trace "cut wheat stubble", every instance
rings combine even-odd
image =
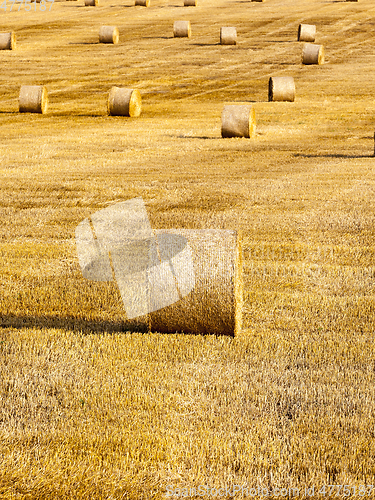
[[[142,108],[142,102],[141,95],[138,89],[132,89],[116,87],[112,87],[109,93],[107,105],[108,110],[108,114],[114,116],[121,116],[136,117],[140,116]]]
[[[302,64],[309,65],[317,64],[320,65],[324,63],[324,49],[323,45],[309,44],[308,43],[304,45],[302,52]]]
[[[174,22],[173,31],[174,37],[191,37],[191,26],[190,21],[176,21]]]
[[[295,98],[295,85],[293,77],[269,77],[268,93],[268,97],[269,101],[285,101],[294,102]]]
[[[117,27],[111,26],[103,26],[100,28],[99,35],[99,42],[102,43],[113,44],[117,44],[119,41],[119,31]]]
[[[16,47],[16,37],[14,32],[4,33],[0,33],[0,50],[14,50]]]
[[[165,230],[155,230],[156,236],[159,241],[165,234],[180,235],[187,239],[192,255],[195,285],[193,291],[173,304],[149,314],[149,330],[164,333],[186,333],[228,335],[234,336],[241,331],[243,300],[243,291],[241,234],[231,230],[218,230],[210,229],[200,230],[178,229],[167,229]]]
[[[235,27],[221,27],[220,32],[220,44],[223,45],[236,45],[237,41],[237,32]]]
[[[21,87],[19,95],[19,112],[38,113],[44,114],[47,112],[48,102],[48,95],[47,90],[45,86],[37,85],[25,85]]]
[[[255,111],[252,105],[226,105],[222,111],[221,120],[221,134],[223,138],[230,138],[239,137],[250,138],[255,135],[256,124]]]
[[[298,41],[309,42],[313,42],[315,41],[316,33],[316,25],[300,24],[298,30]]]

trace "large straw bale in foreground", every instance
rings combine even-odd
[[[41,114],[47,113],[48,101],[48,97],[47,90],[45,86],[33,85],[23,85],[20,90],[19,99],[19,112],[43,113]]]
[[[113,26],[103,26],[100,28],[99,35],[99,42],[102,43],[117,44],[119,41],[119,31],[117,27]]]
[[[240,331],[242,320],[243,280],[242,279],[242,259],[241,236],[236,231],[207,229],[201,230],[177,229],[166,229],[164,230],[155,230],[158,241],[166,234],[180,235],[186,238],[192,252],[193,264],[195,279],[195,286],[192,292],[173,304],[162,309],[150,313],[150,327],[151,331],[170,333],[178,332],[204,334],[212,334],[235,335]],[[159,249],[163,246],[159,242]]]
[[[319,64],[319,65],[324,63],[324,49],[323,45],[309,44],[305,44],[303,48],[302,55],[302,63],[306,65]]]
[[[255,113],[254,108],[250,105],[225,105],[221,115],[222,124],[221,133],[223,138],[240,137],[250,138],[254,136],[256,125]]]
[[[126,88],[112,87],[109,93],[107,105],[108,109],[108,114],[116,116],[123,116],[136,117],[140,116],[142,107],[142,102],[141,95],[138,89],[130,89]]]
[[[315,41],[316,33],[316,25],[300,24],[298,30],[298,41],[310,42],[314,42]]]
[[[14,32],[5,33],[7,32],[3,33],[0,33],[0,50],[14,50],[16,47],[16,37]]]
[[[293,102],[295,99],[295,85],[293,77],[270,77],[269,80],[269,92],[268,90],[269,101],[286,101]]]
[[[223,45],[236,45],[237,36],[237,32],[235,27],[221,27],[220,32],[220,44]]]
[[[190,37],[191,35],[191,26],[190,21],[175,21],[174,23],[173,34],[174,32],[174,37]]]

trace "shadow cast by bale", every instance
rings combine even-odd
[[[357,155],[353,154],[352,155],[346,154],[305,154],[297,153],[299,154],[294,154],[295,157],[312,158],[341,158],[350,159],[371,158],[375,158],[374,154],[361,155]]]

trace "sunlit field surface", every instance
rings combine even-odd
[[[6,500],[161,500],[198,487],[297,488],[302,499],[306,488],[316,487],[313,498],[329,498],[319,490],[324,484],[349,485],[352,498],[363,498],[358,487],[375,484],[375,243],[374,97],[375,93],[375,6],[371,0],[352,2],[324,0],[200,0],[198,7],[183,7],[183,0],[152,0],[149,8],[135,7],[132,0],[101,0],[98,7],[84,7],[84,1],[56,1],[44,11],[15,6],[0,10],[1,31],[17,33],[17,49],[0,51],[0,473],[0,498]],[[153,228],[230,229],[243,231],[244,283],[243,331],[237,337],[146,333],[127,320],[117,284],[84,280],[79,266],[75,244],[75,228],[85,218],[104,207],[142,196]],[[253,104],[258,121],[253,139],[222,139],[220,129],[224,104]],[[107,94],[113,85],[139,89],[144,103],[140,118],[107,116]],[[325,45],[325,65],[303,66],[297,34],[299,23],[317,24],[316,43]],[[20,85],[46,85],[50,104],[46,115],[17,113]],[[294,76],[296,87],[296,102],[268,102],[268,79],[272,76]],[[98,44],[100,26],[117,26],[121,35],[119,45]],[[239,40],[236,46],[218,45],[221,26],[236,26]],[[173,38],[174,20],[191,20],[192,38]],[[366,486],[366,498],[375,498],[375,487]],[[219,498],[245,498],[240,491]],[[209,498],[189,492],[189,498]]]

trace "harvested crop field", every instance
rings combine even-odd
[[[26,4],[7,2],[1,13],[1,32],[15,32],[15,50],[1,50],[0,161],[0,498],[6,500],[141,500],[173,498],[215,498],[236,498],[275,498],[283,487],[287,498],[328,498],[324,485],[346,485],[351,498],[375,498],[375,393],[375,243],[375,175],[374,136],[375,54],[375,6],[371,0],[352,2],[333,0],[199,0],[196,7],[184,7],[184,0],[151,0],[149,7],[134,6],[134,0],[102,0],[93,8],[80,0]],[[116,283],[88,281],[82,275],[76,254],[75,229],[81,221],[101,209],[137,197],[143,198],[153,229],[220,229],[241,231],[243,252],[243,330],[235,336],[144,332],[136,321],[127,320]],[[224,105],[251,105],[256,115],[256,132],[252,138],[221,138],[221,115]],[[108,94],[113,86],[140,90],[143,112],[137,117],[107,115]],[[324,46],[324,64],[302,65],[303,42],[297,42],[299,24],[316,25],[315,44]],[[47,87],[47,113],[19,113],[19,93],[22,85]],[[268,102],[269,77],[294,77],[295,102]],[[101,26],[118,27],[119,43],[98,43]],[[220,27],[236,27],[236,45],[220,45]],[[191,37],[173,37],[174,22],[191,21]]]

